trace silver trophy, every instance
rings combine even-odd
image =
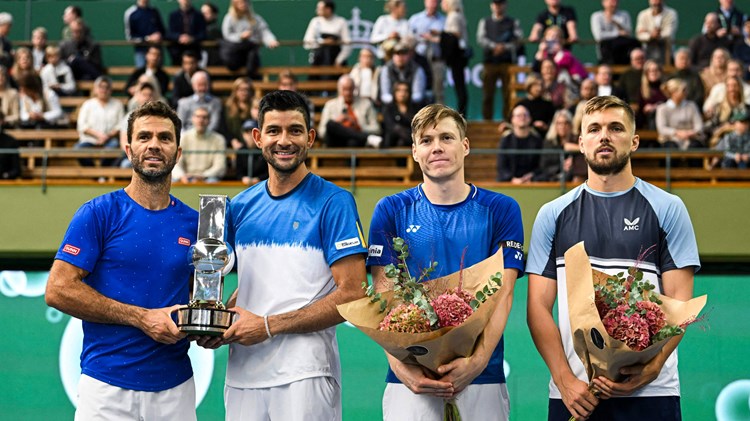
[[[227,195],[200,195],[200,202],[197,241],[190,249],[190,258],[195,269],[191,297],[188,306],[177,309],[177,325],[181,331],[193,335],[221,335],[228,329],[234,320],[235,313],[226,309],[221,300],[223,295],[223,269],[230,263],[231,251],[224,240],[225,230],[225,219],[227,203]]]

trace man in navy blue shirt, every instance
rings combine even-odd
[[[165,34],[165,30],[160,13],[157,9],[149,5],[149,0],[137,0],[136,3],[127,9],[124,14],[125,35],[127,40],[139,44],[135,46],[134,64],[136,68],[144,67],[145,63],[145,55],[148,49],[149,44],[156,45],[160,44]]]

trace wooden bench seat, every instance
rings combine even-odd
[[[76,143],[79,138],[78,132],[74,129],[12,129],[5,132],[17,140],[22,144],[26,144],[34,142],[41,142],[44,149],[49,149],[58,146],[70,146]]]
[[[49,161],[53,160],[56,161],[62,160],[63,165],[47,165],[50,167],[69,166],[78,159],[83,158],[89,158],[94,159],[98,166],[100,159],[113,159],[120,158],[124,152],[118,149],[95,149],[91,148],[83,149],[68,149],[64,148],[46,149],[42,147],[27,147],[25,148],[19,148],[19,155],[21,159],[26,161],[26,168],[32,170],[37,168],[36,161],[45,158]]]
[[[349,180],[353,175],[356,179],[379,180],[399,180],[405,184],[410,184],[415,170],[415,165],[409,149],[397,149],[386,152],[366,149],[357,152],[355,167],[350,167],[352,153],[349,151],[338,149],[314,148],[310,153],[310,170],[324,178],[331,180]]]
[[[130,179],[133,171],[129,168],[107,167],[87,167],[65,166],[56,166],[44,168],[40,167],[24,171],[24,176],[39,179],[43,178],[78,179],[84,178],[95,179],[104,178],[106,181],[113,182],[118,179]]]

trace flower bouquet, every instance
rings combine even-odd
[[[681,301],[653,292],[654,286],[643,280],[643,274],[635,267],[614,276],[592,269],[589,259],[581,242],[570,248],[565,254],[566,280],[568,305],[574,349],[582,361],[590,380],[601,375],[615,381],[621,380],[620,369],[630,365],[646,363],[656,356],[671,337],[681,335],[686,326],[696,321],[696,317],[706,304],[707,296],[696,297],[688,301]]]

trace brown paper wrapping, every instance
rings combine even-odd
[[[622,377],[618,372],[622,367],[649,362],[665,346],[669,338],[655,343],[642,351],[631,350],[625,343],[610,337],[607,333],[596,308],[594,293],[594,284],[604,284],[609,275],[592,269],[582,241],[568,250],[565,254],[566,280],[569,313],[574,349],[581,359],[590,379],[599,376],[604,376],[618,382]],[[666,317],[667,325],[679,325],[697,316],[706,303],[707,295],[697,297],[685,302],[657,294],[662,303],[660,306]],[[598,333],[601,340],[595,340]]]
[[[339,312],[344,318],[366,334],[393,356],[406,363],[421,365],[435,372],[439,366],[459,357],[467,357],[473,353],[477,341],[498,304],[507,298],[509,289],[504,284],[458,327],[447,327],[430,332],[417,334],[381,331],[377,328],[387,313],[379,311],[380,302],[372,303],[368,297],[337,306]],[[468,268],[463,268],[463,289],[473,294],[487,285],[490,276],[504,270],[502,248],[496,254]],[[440,291],[459,286],[459,271],[443,277],[425,282],[425,285],[439,287]],[[393,291],[387,291],[381,296],[389,301],[390,306]]]

